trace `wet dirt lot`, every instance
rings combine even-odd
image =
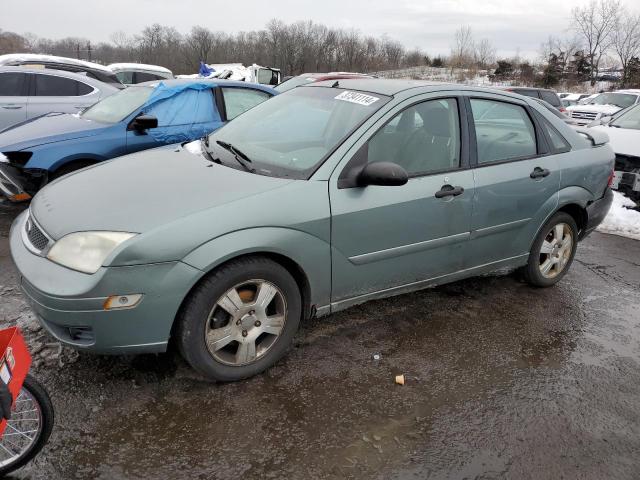
[[[122,358],[80,354],[56,344],[38,328],[22,299],[7,242],[10,223],[20,210],[0,206],[0,325],[19,324],[25,331],[35,356],[34,372],[50,391],[57,413],[56,426],[47,449],[15,478],[52,479],[86,478],[313,479],[317,478],[418,479],[506,478],[537,479],[631,479],[640,477],[640,242],[596,233],[581,244],[570,273],[558,286],[546,290],[532,289],[512,275],[487,276],[364,305],[304,324],[289,355],[271,370],[255,378],[234,384],[210,384],[199,379],[176,353]],[[394,385],[393,377],[400,372],[407,376],[406,386]]]

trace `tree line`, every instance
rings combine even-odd
[[[106,64],[117,62],[135,62],[161,65],[170,69],[176,74],[197,72],[200,60],[209,63],[256,63],[266,66],[281,68],[287,76],[308,72],[345,71],[368,72],[431,64],[433,60],[419,49],[407,50],[401,43],[386,36],[379,37],[367,36],[354,29],[331,28],[312,21],[302,21],[288,24],[275,19],[268,22],[263,30],[232,33],[214,31],[204,26],[195,26],[186,34],[181,33],[173,27],[155,24],[146,27],[138,34],[131,35],[121,31],[112,34],[109,42],[92,43],[86,38],[70,37],[56,40],[37,37],[31,34],[19,34],[0,30],[0,54],[33,52],[84,59]],[[440,59],[436,59],[436,63],[445,63]]]

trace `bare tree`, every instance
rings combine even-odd
[[[581,7],[577,7],[572,10],[572,27],[582,39],[585,45],[585,52],[589,62],[590,68],[591,85],[595,85],[599,70],[600,60],[607,50],[611,45],[612,36],[618,21],[619,15],[622,7],[619,0],[591,0],[588,5]]]
[[[454,43],[451,50],[450,64],[452,68],[454,67],[465,68],[472,65],[474,57],[474,50],[475,50],[472,30],[470,26],[466,25],[467,26],[462,26],[454,33]]]
[[[618,22],[613,31],[612,40],[612,47],[619,59],[622,67],[622,86],[628,85],[631,80],[630,70],[629,66],[633,59],[640,56],[640,14],[632,14],[623,9],[619,17]]]
[[[475,50],[474,54],[476,62],[480,68],[485,69],[489,66],[495,62],[496,54],[496,48],[491,44],[490,39],[484,38],[475,46]]]

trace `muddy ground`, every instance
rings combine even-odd
[[[90,478],[311,479],[319,478],[414,479],[508,478],[527,479],[633,479],[640,474],[640,242],[596,233],[582,243],[569,275],[556,287],[543,290],[530,288],[512,275],[482,277],[369,304],[304,324],[289,355],[273,369],[251,380],[232,384],[209,384],[197,377],[176,353],[123,358],[78,354],[53,342],[38,328],[22,299],[7,243],[9,225],[19,210],[0,206],[0,325],[20,324],[26,331],[36,360],[34,372],[50,391],[57,412],[56,426],[47,449],[15,478],[52,479]],[[401,372],[408,378],[405,386],[394,385],[393,377]]]

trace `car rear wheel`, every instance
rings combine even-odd
[[[578,237],[578,230],[575,220],[568,213],[558,212],[543,226],[535,240],[529,257],[528,264],[522,269],[525,280],[533,286],[542,287],[548,287],[556,284],[567,272],[575,256]]]
[[[249,377],[261,372],[276,363],[286,352],[298,327],[301,315],[301,298],[299,289],[294,279],[284,267],[269,259],[261,257],[250,257],[234,261],[213,272],[209,277],[196,287],[185,302],[178,319],[177,337],[181,353],[193,368],[212,380],[233,381]]]

